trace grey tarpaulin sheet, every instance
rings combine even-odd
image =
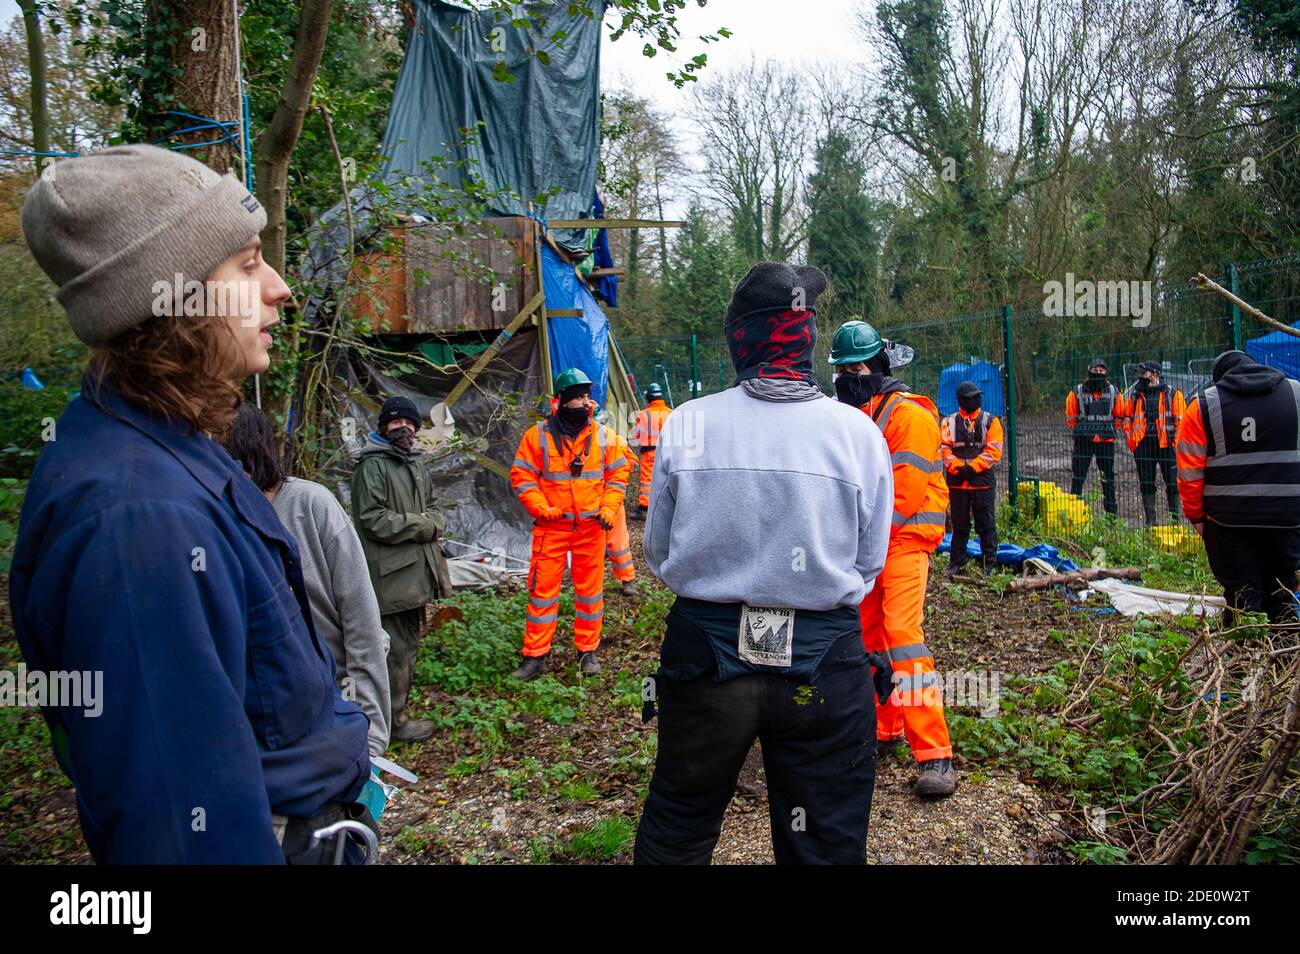
[[[415,21],[395,89],[382,149],[389,178],[425,175],[429,158],[440,155],[457,161],[437,163],[436,172],[448,181],[467,174],[480,176],[491,190],[508,190],[514,196],[493,201],[495,212],[506,215],[528,215],[528,201],[553,188],[558,191],[535,211],[544,218],[571,219],[590,216],[599,156],[599,66],[604,0],[578,0],[592,15],[569,11],[571,3],[527,4],[528,15],[542,18],[542,27],[516,27],[490,10],[477,13],[440,0],[414,0]],[[556,240],[577,249],[580,231],[552,233]],[[510,83],[493,75],[498,63],[503,63],[515,79]],[[462,130],[478,130],[477,143],[462,144]],[[561,46],[548,38],[561,30],[565,34]],[[550,62],[539,61],[534,52],[542,51]]]
[[[458,429],[464,434],[487,441],[481,454],[509,469],[524,429],[538,419],[541,372],[536,328],[525,328],[511,338],[453,407]],[[448,520],[447,536],[489,550],[498,550],[515,559],[508,566],[526,565],[530,555],[532,523],[507,481],[465,453],[435,454],[429,457],[429,470]],[[383,399],[393,394],[402,394],[414,401],[426,424],[431,406],[443,400],[475,358],[462,359],[460,370],[446,375],[425,367],[396,379],[379,374],[383,368],[378,359],[370,359],[351,351],[343,371],[351,386],[368,395],[365,405],[354,403],[351,412],[357,421],[356,430],[359,441],[375,426],[377,410]],[[448,556],[461,557],[467,555],[455,547],[443,547]]]

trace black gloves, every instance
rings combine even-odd
[[[866,654],[867,660],[872,669],[873,684],[880,704],[885,705],[894,689],[892,665],[888,656],[883,653],[873,651]]]

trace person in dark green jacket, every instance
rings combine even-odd
[[[362,541],[373,587],[379,603],[382,627],[392,640],[387,660],[391,696],[392,740],[421,741],[432,735],[432,723],[409,720],[405,713],[427,603],[452,595],[450,573],[438,543],[445,529],[445,517],[435,509],[433,488],[421,454],[412,442],[421,417],[411,399],[394,395],[381,408],[377,432],[372,432],[359,452],[351,487],[353,517]]]

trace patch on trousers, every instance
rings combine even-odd
[[[792,649],[794,630],[794,609],[743,606],[740,618],[738,651],[741,659],[752,664],[779,667],[789,667],[792,662]]]

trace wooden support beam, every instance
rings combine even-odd
[[[593,268],[590,273],[590,277],[602,277],[612,275],[621,275],[625,274],[625,267],[610,267],[608,268]]]
[[[579,318],[583,316],[583,309],[554,309],[548,308],[545,315],[549,318],[563,317],[564,318]]]
[[[640,219],[578,219],[574,220],[549,220],[546,224],[548,229],[579,229],[594,228],[614,229],[635,228],[680,228],[686,225],[686,221]]]
[[[442,403],[448,408],[453,406],[483,370],[500,351],[505,344],[544,302],[544,294],[539,290],[535,295],[501,332],[488,348],[480,355],[460,382],[458,382]]]

